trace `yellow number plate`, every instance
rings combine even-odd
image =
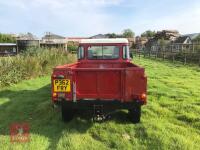
[[[70,80],[68,79],[55,79],[54,82],[54,92],[70,92],[71,90],[70,84]]]

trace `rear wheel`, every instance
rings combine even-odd
[[[74,110],[66,107],[66,105],[63,101],[61,107],[62,120],[65,122],[68,122],[72,120],[74,115]]]
[[[141,112],[141,106],[137,106],[129,110],[129,118],[132,123],[139,123],[140,122]]]

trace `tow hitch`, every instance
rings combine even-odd
[[[93,105],[93,121],[98,122],[104,121],[106,118],[106,116],[103,111],[103,105]]]

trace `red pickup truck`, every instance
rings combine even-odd
[[[117,39],[87,39],[81,40],[78,50],[78,62],[71,64],[64,65],[55,67],[51,78],[52,84],[52,102],[55,104],[61,104],[62,119],[65,121],[70,121],[73,117],[74,113],[78,110],[84,109],[93,110],[96,120],[101,120],[106,112],[110,112],[119,109],[129,109],[129,114],[130,120],[134,123],[140,122],[141,110],[142,105],[146,104],[147,100],[146,91],[147,93],[147,79],[144,68],[142,68],[130,62],[129,53],[129,45],[128,40],[123,38]]]

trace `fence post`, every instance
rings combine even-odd
[[[139,58],[140,60],[140,55],[141,51],[139,49],[138,53],[139,51]]]
[[[165,57],[165,51],[163,45],[162,47],[163,59],[164,61]]]
[[[150,59],[151,51],[151,50],[149,50],[149,57]]]
[[[186,57],[186,53],[184,53],[184,64],[185,66],[187,62]]]
[[[157,59],[157,49],[156,52],[155,58]]]
[[[199,67],[200,65],[200,55],[199,57]]]

